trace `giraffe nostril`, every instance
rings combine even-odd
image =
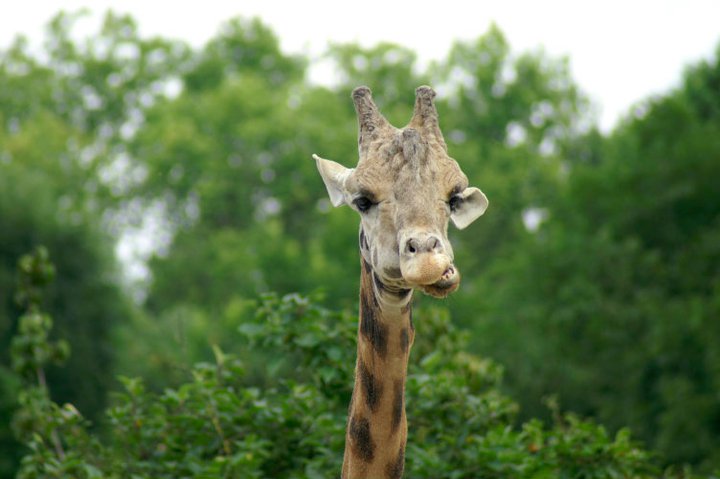
[[[441,244],[439,238],[438,238],[434,236],[429,239],[428,244],[428,251],[435,251],[440,249]]]
[[[412,239],[411,239],[407,241],[406,246],[406,252],[411,254],[415,254],[418,250],[418,245],[416,240]]]

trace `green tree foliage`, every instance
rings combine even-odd
[[[266,296],[240,327],[244,348],[283,351],[267,364],[267,385],[248,387],[243,363],[215,348],[215,362],[195,365],[191,381],[158,394],[148,393],[140,379],[123,378],[124,390],[107,413],[111,430],[105,442],[89,434],[86,422],[72,405],[59,406],[50,400],[42,379],[36,384],[50,355],[37,353],[58,347],[46,341],[52,320],[40,311],[34,293],[13,344],[13,365],[27,379],[15,425],[30,451],[23,461],[17,478],[226,477],[322,478],[336,476],[340,468],[346,402],[350,393],[355,325],[355,318],[320,308],[306,298]],[[464,352],[463,334],[453,328],[446,313],[426,311],[425,338],[440,337],[440,342],[419,341],[408,381],[408,413],[414,420],[407,470],[408,476],[441,478],[508,477],[658,477],[645,452],[635,446],[625,430],[611,438],[603,428],[568,415],[549,430],[536,420],[515,431],[509,424],[515,412],[514,404],[495,391],[501,374],[497,365]],[[21,269],[26,278],[19,292],[27,295],[47,281],[45,255],[21,259]]]
[[[487,281],[496,294],[487,300],[489,315],[478,337],[483,349],[507,365],[509,382],[531,416],[538,412],[531,399],[558,392],[564,406],[596,417],[613,428],[629,425],[672,463],[701,463],[708,469],[720,467],[720,440],[718,390],[720,386],[720,353],[716,339],[720,333],[720,193],[715,180],[720,174],[720,123],[716,108],[720,103],[720,57],[687,70],[682,86],[665,96],[646,101],[605,140],[591,135],[571,147],[569,175],[557,200],[546,203],[548,218],[541,229],[505,260],[497,263]]]
[[[110,239],[99,227],[100,207],[107,190],[99,179],[99,168],[93,159],[101,135],[83,115],[91,115],[77,95],[83,88],[76,80],[81,76],[90,74],[89,66],[69,57],[75,47],[65,35],[59,18],[50,28],[48,43],[49,58],[45,64],[32,57],[24,40],[18,40],[9,50],[0,52],[0,476],[9,475],[20,453],[9,429],[9,419],[16,404],[17,380],[10,371],[9,345],[12,334],[18,330],[19,309],[12,296],[16,281],[15,264],[21,254],[42,243],[57,254],[56,265],[61,278],[48,289],[43,307],[54,316],[58,333],[67,338],[75,352],[66,369],[48,367],[47,383],[54,399],[73,402],[87,417],[94,418],[103,410],[108,389],[114,381],[112,373],[113,352],[111,333],[112,328],[129,316],[130,308],[117,285],[117,277]]]
[[[63,152],[53,152],[52,130],[45,128],[46,140],[26,144],[29,155],[14,147],[23,141],[23,136],[32,134],[38,124],[31,124],[3,145],[15,154],[12,161],[0,165],[0,278],[0,368],[2,380],[0,431],[2,470],[6,471],[13,455],[17,454],[16,446],[9,433],[8,424],[14,402],[15,382],[8,373],[9,360],[8,347],[11,335],[17,328],[18,309],[12,294],[15,284],[14,263],[24,250],[38,244],[46,244],[55,251],[67,252],[57,257],[57,267],[62,276],[45,297],[45,307],[55,315],[58,331],[69,340],[75,352],[68,369],[48,368],[48,382],[54,398],[64,401],[72,401],[89,417],[96,417],[105,403],[106,391],[113,382],[111,373],[113,356],[110,336],[112,327],[128,316],[129,309],[115,282],[113,262],[108,240],[88,218],[79,212],[65,209],[59,191],[62,177],[54,176],[51,169],[44,171],[31,154],[43,154],[33,150],[42,149],[57,159]]]

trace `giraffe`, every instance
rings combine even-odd
[[[439,127],[433,89],[427,86],[417,87],[414,111],[410,124],[401,129],[392,126],[379,111],[372,98],[370,89],[363,86],[355,89],[352,94],[359,122],[359,160],[355,168],[347,168],[333,161],[313,155],[333,206],[348,205],[360,214],[359,240],[361,271],[359,317],[355,379],[348,416],[342,474],[343,479],[372,478],[400,478],[403,474],[407,436],[407,421],[405,411],[405,385],[409,355],[415,336],[411,307],[413,290],[417,289],[435,297],[443,298],[458,288],[461,276],[453,261],[453,251],[446,235],[449,221],[462,230],[485,212],[489,201],[478,188],[468,186],[468,181],[455,160],[448,156],[447,147]]]

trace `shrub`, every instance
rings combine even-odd
[[[37,379],[53,354],[34,355],[38,350],[65,351],[63,346],[46,341],[51,322],[34,304],[28,305],[13,347],[14,361],[25,379],[14,424],[27,449],[18,478],[216,478],[337,478],[341,465],[346,410],[350,394],[355,353],[355,318],[347,313],[325,310],[309,297],[267,295],[260,300],[252,317],[244,318],[239,328],[243,356],[262,358],[262,381],[250,380],[246,362],[215,347],[215,363],[197,363],[187,383],[160,393],[149,392],[139,378],[120,378],[125,389],[115,395],[114,405],[107,410],[108,428],[101,438],[89,432],[88,423],[72,405],[60,406],[50,401],[46,385]],[[416,315],[418,334],[407,384],[407,402],[410,431],[407,453],[406,477],[418,478],[640,478],[660,476],[646,452],[637,446],[626,429],[611,437],[602,426],[554,411],[556,418],[550,427],[534,419],[518,428],[513,427],[517,406],[498,391],[502,370],[496,363],[465,353],[466,334],[453,327],[445,310],[431,307]],[[37,255],[20,260],[27,290],[35,291],[50,279],[37,272],[49,270],[44,256]],[[227,316],[247,308],[226,308]],[[36,347],[21,347],[32,342]]]

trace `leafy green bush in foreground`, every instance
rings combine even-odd
[[[25,297],[26,314],[20,319],[19,332],[13,344],[14,366],[25,381],[13,427],[28,449],[17,477],[24,478],[308,478],[338,477],[341,465],[346,411],[351,388],[355,351],[355,318],[348,314],[328,311],[306,298],[266,296],[260,302],[253,317],[244,320],[239,329],[243,356],[263,358],[264,379],[251,381],[244,361],[215,349],[216,362],[195,365],[189,382],[159,394],[148,392],[140,379],[123,378],[124,389],[107,412],[108,429],[100,438],[89,431],[87,422],[72,405],[53,404],[41,374],[50,359],[62,359],[65,347],[47,340],[51,319],[40,311],[36,293],[51,277],[46,254],[38,253],[20,260],[20,297]],[[407,453],[406,478],[641,478],[662,476],[652,464],[647,453],[634,444],[626,430],[611,438],[601,426],[559,413],[550,428],[535,420],[513,428],[516,405],[497,391],[501,373],[499,366],[464,352],[465,336],[452,326],[444,310],[432,309],[416,314],[418,333],[407,385],[407,402],[410,431]],[[242,309],[229,306],[226,315]]]

